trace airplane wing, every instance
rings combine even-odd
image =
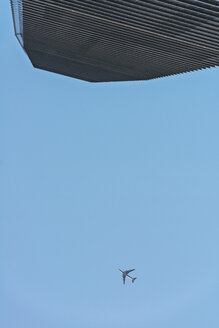
[[[132,270],[128,270],[127,269],[126,274],[128,274],[136,269],[130,269]]]
[[[125,284],[125,280],[126,276],[123,276],[123,284]]]

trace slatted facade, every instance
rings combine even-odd
[[[15,30],[19,41],[30,59],[34,67],[93,82],[139,80],[146,80],[215,66],[219,65],[219,1],[212,0],[80,0],[11,0]]]

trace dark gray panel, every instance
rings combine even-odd
[[[145,80],[219,65],[219,1],[211,0],[205,1],[183,0],[101,0],[12,0],[13,2],[20,1],[19,12],[22,25],[23,46],[34,66],[50,71],[90,81],[106,81]]]

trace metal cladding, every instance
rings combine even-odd
[[[219,1],[212,0],[80,0],[11,0],[12,9],[16,36],[30,59],[34,67],[93,82],[113,81],[146,80],[215,66],[219,65]]]

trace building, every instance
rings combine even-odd
[[[145,80],[212,67],[219,65],[219,1],[212,0],[80,0],[11,0],[11,4],[16,35],[21,45],[30,59],[34,67],[80,79],[94,82],[140,80]]]

